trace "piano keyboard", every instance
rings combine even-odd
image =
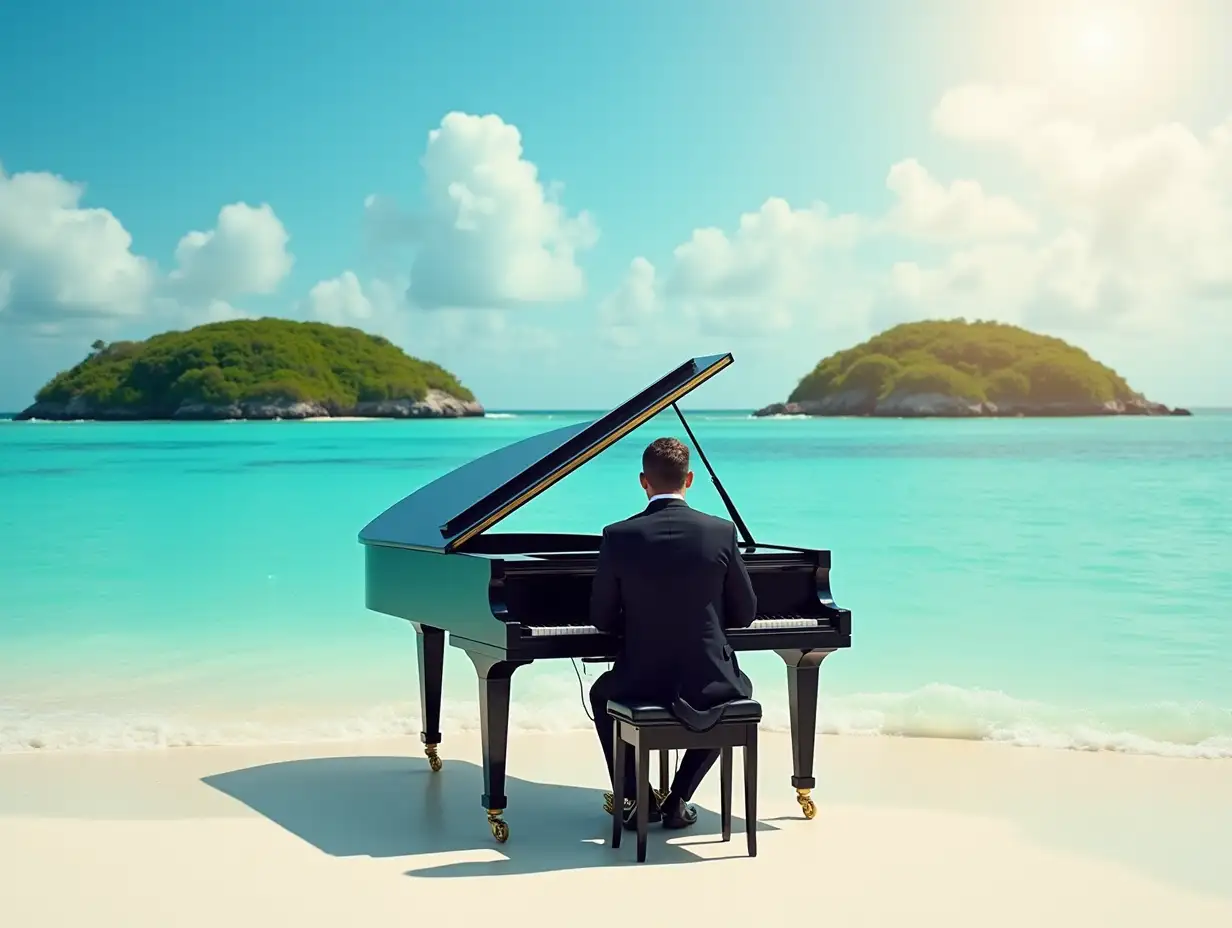
[[[755,619],[749,628],[751,630],[762,630],[815,627],[820,623],[818,618],[784,615],[773,615]],[[529,625],[525,628],[532,637],[564,635],[576,635],[599,634],[599,630],[591,625],[536,626]]]

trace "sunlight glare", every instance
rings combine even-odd
[[[1053,20],[1053,70],[1050,81],[1071,94],[1103,109],[1133,110],[1176,66],[1174,50],[1154,40],[1156,32],[1169,33],[1166,13],[1158,9],[1135,8],[1131,5],[1102,4],[1067,9]]]
[[[1114,50],[1114,43],[1112,34],[1103,26],[1094,26],[1087,29],[1082,36],[1082,46],[1087,55],[1096,62],[1106,61],[1112,54]]]

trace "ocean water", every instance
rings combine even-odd
[[[822,665],[822,729],[855,735],[932,736],[1203,758],[1232,756],[1232,413],[1158,419],[927,421],[753,419],[746,413],[695,412],[689,421],[758,540],[830,548],[834,598],[853,611],[853,647]],[[435,476],[504,443],[587,416],[579,413],[524,413],[453,422],[0,423],[0,752],[326,739],[419,732],[414,634],[408,623],[364,609],[361,528],[370,518]],[[506,528],[594,531],[645,504],[637,480],[640,450],[653,436],[678,433],[674,418],[659,417],[542,495],[502,525]],[[567,660],[523,667],[514,677],[513,726],[524,729],[587,728],[575,667]],[[475,677],[465,655],[449,647],[446,659],[444,734],[477,725]],[[786,727],[785,674],[777,656],[742,655],[772,727]],[[702,473],[689,500],[720,515],[723,507]]]

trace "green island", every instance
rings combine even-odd
[[[410,357],[390,341],[355,328],[263,317],[206,324],[183,331],[169,331],[141,341],[95,342],[89,355],[75,366],[56,375],[38,391],[35,403],[17,416],[21,419],[74,420],[146,420],[299,419],[323,417],[442,418],[484,415],[484,409],[454,375],[434,363]]]
[[[754,415],[929,417],[1143,415],[1190,415],[1189,411],[1149,401],[1135,391],[1115,371],[1090,357],[1085,351],[1058,338],[1042,335],[1006,323],[961,320],[927,321],[899,324],[860,344],[828,356],[801,379],[786,401],[760,408]]]

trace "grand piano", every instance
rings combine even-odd
[[[550,430],[483,455],[423,486],[372,520],[358,536],[365,549],[366,606],[373,611],[410,620],[416,632],[422,715],[421,741],[433,772],[440,771],[440,716],[445,642],[466,652],[478,674],[484,789],[481,801],[495,840],[507,841],[505,782],[511,683],[515,670],[534,661],[569,658],[613,660],[621,642],[588,624],[589,597],[601,535],[491,531],[500,521],[656,415],[672,407],[739,532],[742,553],[757,595],[758,615],[750,627],[727,633],[735,651],[774,650],[786,663],[793,762],[792,785],[805,818],[815,816],[813,764],[820,664],[827,655],[851,645],[850,611],[835,605],[829,591],[830,552],[756,542],[701,448],[676,402],[734,362],[731,353],[690,359],[601,418]]]

